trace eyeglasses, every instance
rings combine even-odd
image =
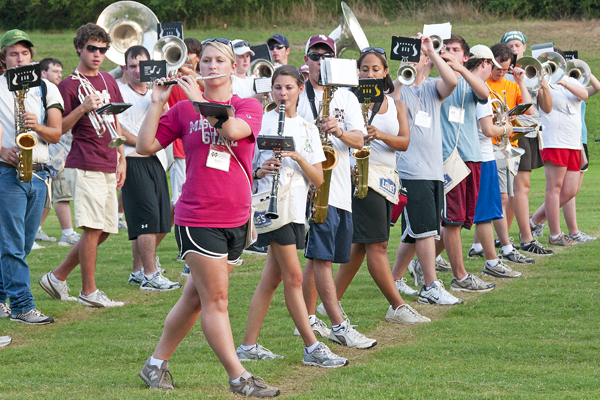
[[[494,65],[493,68],[494,71],[500,71],[505,74],[509,72],[510,68],[505,69],[499,68],[498,67]]]
[[[247,41],[240,41],[242,42],[238,42],[233,45],[233,48],[250,47],[249,42]]]
[[[109,49],[109,47],[108,46],[104,47],[99,47],[92,45],[88,45],[85,47],[87,51],[91,53],[95,53],[97,51],[101,52],[99,53],[102,54],[106,54],[106,53]]]
[[[368,47],[361,50],[360,54],[364,54],[366,53],[373,52],[381,54],[386,55],[386,53],[384,49],[380,47]]]
[[[308,58],[313,61],[319,61],[319,59],[329,58],[333,58],[334,56],[334,54],[329,53],[325,53],[321,54],[316,52],[312,52],[307,54]]]
[[[213,42],[217,42],[223,44],[228,45],[233,48],[233,47],[230,40],[226,38],[208,38],[210,39],[206,39],[200,43],[203,45],[203,46],[208,43]]]
[[[272,52],[274,49],[281,50],[283,49],[286,48],[286,46],[282,44],[277,44],[279,45],[270,45],[269,48]]]

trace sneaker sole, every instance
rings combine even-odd
[[[452,287],[451,285],[451,290],[454,291],[468,292],[475,293],[483,293],[488,292],[494,289],[495,287],[477,290],[460,288]]]
[[[417,301],[418,303],[423,304],[446,306],[451,306],[460,304],[464,303],[462,301],[452,304],[446,304],[438,303],[434,301],[427,298],[421,297],[419,297]]]
[[[243,250],[243,253],[256,255],[265,256],[268,254],[265,252],[260,252],[249,250]]]
[[[63,247],[68,247],[74,245],[67,242],[58,242],[57,245]]]
[[[520,265],[534,264],[535,262],[535,260],[531,259],[531,261],[514,261],[507,258],[505,258],[499,257],[500,260],[504,262],[508,262],[514,264],[522,264]]]
[[[307,362],[303,360],[303,364],[307,366],[311,366],[325,368],[338,368],[343,367],[349,365],[349,361],[347,359],[346,362],[344,364],[338,365],[324,365],[317,363],[311,362]]]
[[[359,347],[355,345],[354,346],[350,346],[341,342],[338,341],[330,337],[329,336],[329,340],[339,345],[350,348],[361,349],[369,349],[374,347],[377,345],[377,341],[374,341],[371,345],[364,347]]]
[[[50,278],[47,275],[43,275],[38,282],[41,287],[54,299],[60,301],[61,299],[60,293],[55,290],[52,286],[50,282],[47,283],[49,287],[45,286],[46,282],[43,282],[44,278],[49,281]]]
[[[160,288],[148,287],[140,286],[140,290],[153,291],[170,291],[175,290],[181,288],[181,285],[177,286],[169,288]]]
[[[494,274],[496,273],[489,272],[484,270],[483,272],[482,270],[482,275],[483,275],[495,278],[504,279],[512,279],[519,278],[521,277],[521,273],[517,276],[499,275]]]
[[[83,299],[79,298],[76,300],[81,304],[88,307],[95,308],[111,308],[123,306],[125,304],[111,305],[108,306],[101,303],[93,303]]]
[[[44,325],[49,324],[54,322],[54,320],[41,322],[30,322],[24,321],[20,319],[13,319],[11,316],[10,320],[13,321],[23,323],[30,325]]]
[[[415,325],[421,323],[425,323],[425,321],[406,322],[407,321],[396,320],[391,318],[387,318],[386,316],[385,320],[390,323],[393,323],[403,325]]]
[[[552,252],[545,253],[541,253],[533,252],[528,250],[522,249],[524,248],[519,248],[519,250],[527,253],[532,255],[539,256],[549,256],[554,254],[554,252],[550,250]]]

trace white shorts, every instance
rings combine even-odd
[[[185,159],[181,158],[175,157],[172,165],[169,171],[172,189],[172,204],[175,205],[182,192],[182,186],[186,179],[186,168]]]
[[[74,200],[74,214],[76,227],[81,228],[85,227],[93,229],[99,229],[108,233],[118,233],[118,213],[117,215],[118,204],[116,190],[116,174],[96,171],[88,171],[72,168],[64,168],[65,176]]]

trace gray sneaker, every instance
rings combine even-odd
[[[546,226],[542,223],[540,223],[536,225],[532,225],[531,222],[531,214],[529,222],[532,234],[534,236],[538,238],[543,236],[543,231]]]
[[[414,279],[414,286],[420,287],[424,285],[425,283],[423,273],[418,259],[412,259],[408,266],[408,271],[410,274]]]
[[[592,241],[597,239],[598,238],[589,235],[581,231],[576,235],[572,235],[569,233],[568,237],[573,240],[577,242],[584,243]]]
[[[160,368],[156,366],[150,364],[150,356],[144,365],[142,370],[138,374],[143,381],[151,388],[158,389],[174,389],[174,383],[172,375],[168,368],[168,361],[163,361],[163,362]],[[170,384],[167,379],[167,374],[170,378]]]
[[[318,334],[318,336],[328,338],[330,335],[330,330],[323,321],[316,317],[315,318],[315,323],[311,324],[311,327],[316,337]],[[295,328],[294,333],[295,336],[299,336],[300,334],[297,328]]]
[[[468,258],[474,259],[477,258],[484,257],[484,250],[476,251],[472,246],[469,250],[468,254]]]
[[[252,349],[247,351],[242,349],[242,346],[240,346],[236,349],[236,353],[240,361],[256,361],[278,359],[283,359],[283,356],[275,354],[268,349],[258,344],[256,344]]]
[[[245,371],[242,375],[239,383],[233,383],[230,379],[229,383],[231,392],[236,393],[250,397],[277,397],[280,393],[280,389],[273,387],[269,387],[262,378],[253,376],[249,371]]]
[[[66,301],[75,301],[78,299],[69,295],[69,289],[68,285],[66,281],[57,283],[52,280],[50,271],[41,277],[38,284],[53,298],[57,300]]]
[[[435,265],[436,271],[441,272],[446,272],[451,271],[451,267],[450,265],[444,258],[440,257],[439,260],[436,258]]]
[[[0,303],[0,318],[5,318],[10,316],[11,314],[11,310],[9,306],[5,303]]]
[[[549,236],[548,243],[552,245],[561,246],[572,246],[580,244],[580,242],[574,240],[568,237],[568,236],[561,232],[558,238],[553,240],[551,236]]]
[[[53,237],[49,237],[43,230],[39,230],[36,234],[35,239],[35,241],[54,242],[56,242],[57,239]]]
[[[494,289],[495,285],[494,283],[487,283],[483,281],[479,278],[469,273],[463,281],[459,281],[456,277],[453,277],[451,284],[451,290],[457,291],[474,292],[486,292],[490,291]]]
[[[500,261],[493,267],[486,261],[483,268],[483,275],[491,276],[498,278],[517,278],[521,277],[521,273],[513,270],[508,266],[501,261]]]
[[[418,295],[419,291],[414,289],[407,285],[406,280],[406,278],[403,278],[399,280],[395,280],[395,283],[397,288],[400,293],[410,295]]]
[[[122,218],[119,218],[118,223],[118,229],[121,230],[127,230],[128,228],[127,222]]]
[[[79,241],[80,237],[80,236],[77,232],[73,232],[72,234],[68,236],[62,235],[59,240],[57,244],[59,246],[67,247],[75,244]]]
[[[532,258],[527,257],[519,252],[516,248],[513,248],[513,250],[511,253],[507,254],[502,253],[498,255],[498,258],[503,261],[507,261],[512,263],[521,264],[532,264],[536,261]]]
[[[41,325],[53,323],[54,321],[53,317],[48,317],[43,314],[37,309],[33,309],[26,313],[16,314],[11,316],[10,320],[13,321],[20,322],[32,325]]]
[[[318,313],[321,315],[327,316],[327,313],[323,303],[320,303],[316,309],[317,313]],[[346,314],[343,309],[341,305],[341,301],[338,301],[338,303],[339,309],[343,319],[345,320],[349,320],[348,316]]]
[[[181,287],[181,282],[173,282],[168,279],[161,274],[160,271],[156,271],[149,280],[144,274],[143,282],[140,286],[140,290],[157,291],[168,291],[177,289]]]
[[[306,347],[303,352],[303,364],[309,366],[314,366],[328,368],[335,368],[342,367],[348,364],[348,359],[339,356],[335,354],[323,343],[319,342],[317,348],[310,353],[306,352]]]
[[[136,272],[132,272],[129,277],[128,279],[128,283],[136,285],[140,285],[144,280],[144,276],[143,269],[141,270]]]
[[[522,242],[520,249],[520,250],[536,255],[551,255],[555,253],[551,250],[545,248],[534,238],[531,242],[523,244]]]

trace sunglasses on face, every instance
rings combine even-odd
[[[234,46],[233,44],[233,48],[250,47],[249,42],[247,41],[240,41],[242,42],[237,42]]]
[[[379,47],[368,47],[361,50],[360,54],[364,54],[366,53],[373,52],[384,55],[385,57],[386,53],[385,50],[383,48]]]
[[[280,50],[284,49],[286,46],[282,44],[277,44],[279,45],[270,45],[269,48],[272,52],[275,49]]]
[[[226,38],[208,38],[210,39],[206,39],[200,43],[204,46],[207,43],[213,42],[217,42],[223,44],[228,45],[233,48],[233,47],[230,40]]]
[[[87,51],[91,53],[94,53],[99,50],[100,54],[106,54],[107,50],[108,52],[109,47],[99,47],[92,45],[88,45],[85,47]]]
[[[334,54],[329,53],[325,53],[321,54],[316,52],[310,52],[312,53],[308,53],[307,56],[310,60],[314,61],[318,61],[320,59],[329,58],[333,58],[334,56]]]

